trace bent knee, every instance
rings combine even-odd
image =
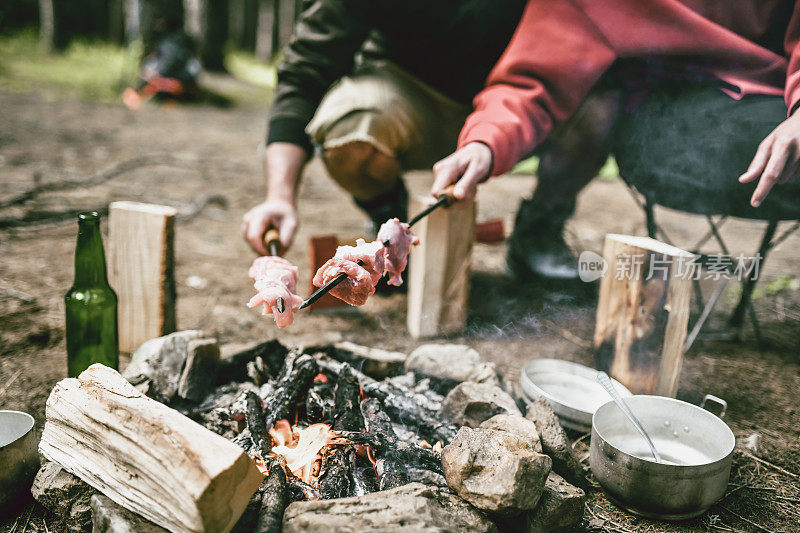
[[[357,198],[361,200],[367,200],[379,195],[392,187],[400,173],[400,164],[396,158],[386,154],[370,143],[365,141],[353,141],[342,145],[324,149],[324,162],[332,178]]]

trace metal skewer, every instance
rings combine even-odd
[[[454,184],[445,188],[438,197],[436,202],[429,206],[408,221],[409,228],[438,208],[443,206],[447,207],[455,203],[456,199],[453,195]],[[342,272],[326,283],[315,291],[299,306],[299,310],[308,307],[320,299],[348,277],[346,273]],[[381,243],[387,247],[391,244],[388,239]],[[362,261],[358,260],[357,264],[363,265]]]
[[[279,232],[276,228],[270,227],[265,233],[264,240],[271,256],[279,256],[280,244]],[[283,298],[277,297],[276,306],[279,313],[283,313],[285,310],[285,303]]]

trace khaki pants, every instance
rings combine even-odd
[[[424,83],[391,62],[368,62],[358,67],[352,75],[342,78],[326,94],[306,130],[313,143],[327,151],[353,142],[366,142],[384,154],[397,159],[404,171],[426,169],[455,150],[458,135],[470,108],[454,101]],[[349,179],[362,179],[359,183],[338,182],[345,190],[374,191],[376,196],[390,188],[390,183],[368,182],[366,177]]]

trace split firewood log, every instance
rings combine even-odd
[[[141,394],[114,370],[96,363],[76,378],[64,379],[55,386],[47,402],[45,427],[39,449],[42,454],[100,491],[120,505],[173,532],[187,533],[228,532],[234,525],[264,477],[253,462],[240,447],[166,406]]]

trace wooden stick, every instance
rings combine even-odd
[[[147,340],[173,332],[176,328],[175,309],[176,293],[174,275],[174,222],[177,211],[171,207],[131,202],[115,202],[110,205],[109,230],[110,282],[118,297],[119,348],[122,352],[132,352]]]
[[[412,337],[417,338],[449,334],[462,330],[466,323],[469,286],[470,260],[475,222],[475,203],[471,202],[464,205],[455,206],[449,209],[432,211],[420,224],[416,232],[421,242],[411,253],[409,258],[407,326]],[[426,206],[432,207],[430,198],[412,198],[411,208],[416,210]]]
[[[604,258],[607,268],[601,282],[594,339],[598,369],[605,370],[634,393],[653,394],[674,397],[677,392],[687,329],[692,282],[692,254],[650,238],[610,234],[605,237]]]

